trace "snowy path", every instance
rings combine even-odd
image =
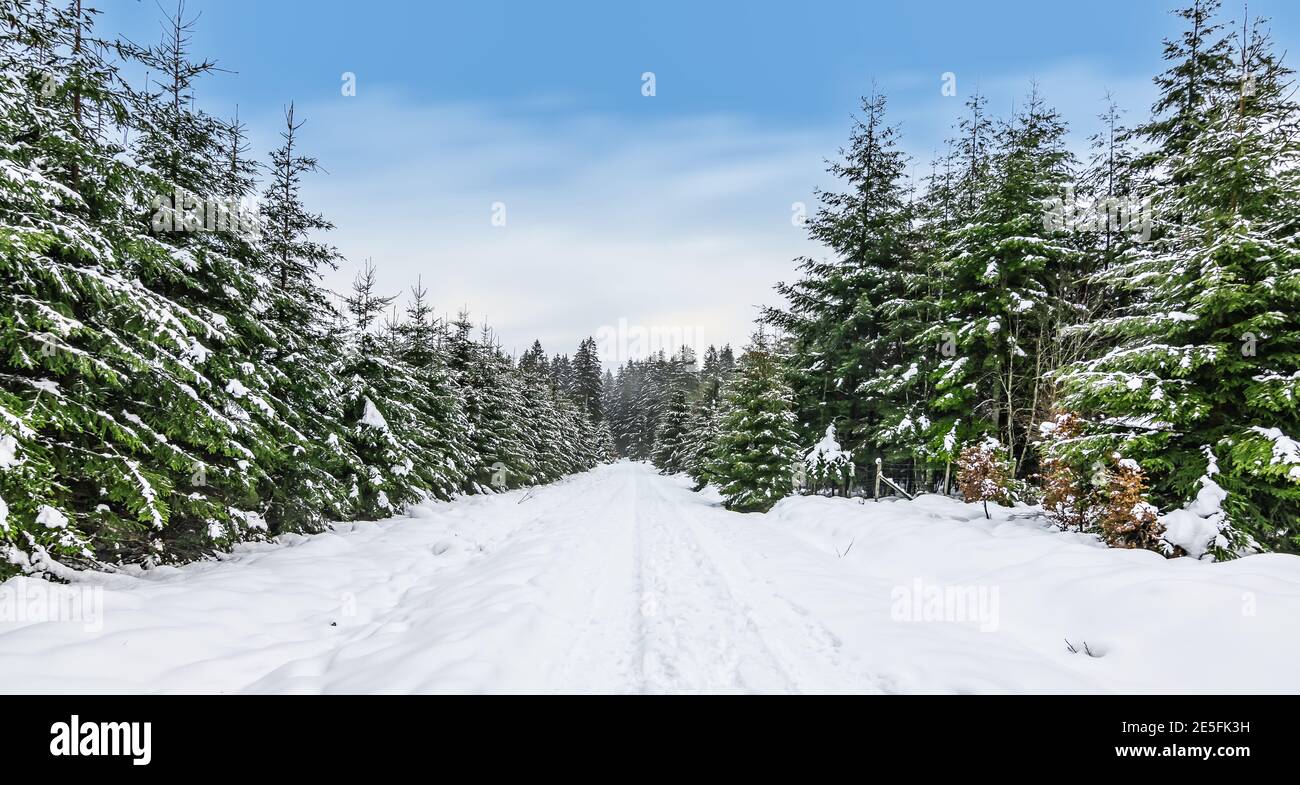
[[[412,518],[340,526],[330,533],[241,548],[225,560],[127,575],[91,575],[60,593],[103,588],[103,623],[0,621],[0,692],[747,692],[1300,691],[1291,661],[1300,633],[1300,558],[1262,555],[1219,566],[1101,548],[1087,538],[1050,532],[1019,509],[986,523],[978,507],[941,499],[861,505],[847,500],[791,499],[767,515],[739,515],[640,464],[619,463],[539,489],[415,508]],[[905,618],[899,610],[922,607],[910,597],[934,586],[981,590],[992,616]],[[10,597],[30,597],[49,585],[15,578],[0,586]],[[1094,657],[1068,652],[1063,639],[1087,643]]]

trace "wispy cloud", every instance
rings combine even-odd
[[[308,183],[307,199],[339,224],[331,239],[351,262],[326,280],[332,289],[344,291],[361,260],[373,256],[385,291],[396,292],[422,277],[440,308],[452,313],[464,306],[498,330],[506,349],[523,349],[537,337],[552,351],[571,352],[581,338],[624,319],[633,325],[681,327],[707,342],[741,342],[748,335],[757,305],[776,301],[772,283],[789,276],[794,256],[818,251],[791,220],[793,202],[811,204],[825,155],[838,145],[837,133],[767,131],[726,116],[638,122],[592,114],[458,104],[415,106],[392,94],[298,107],[308,120],[303,141],[330,171]],[[494,205],[504,205],[505,226],[493,225]]]
[[[827,183],[823,163],[845,143],[849,106],[841,127],[772,130],[741,117],[720,115],[639,118],[587,112],[559,93],[519,104],[415,103],[396,91],[364,90],[357,96],[298,106],[307,121],[303,142],[330,172],[308,182],[307,198],[338,225],[331,238],[350,261],[326,279],[330,288],[345,292],[362,259],[375,259],[384,291],[396,294],[421,277],[439,308],[449,314],[464,308],[496,329],[506,349],[521,350],[538,337],[550,351],[571,352],[582,338],[626,319],[629,324],[683,330],[705,343],[744,343],[759,305],[778,302],[773,283],[793,277],[796,256],[825,254],[791,220],[794,202],[815,210],[814,188]],[[903,141],[921,172],[961,112],[961,98],[979,86],[995,114],[1006,114],[1032,81],[1075,127],[1070,142],[1081,153],[1108,90],[1138,118],[1150,100],[1149,77],[1105,73],[1085,62],[1068,62],[1032,73],[983,77],[958,73],[960,97],[942,98],[938,80],[900,74],[878,81],[891,97],[891,120],[903,124]],[[258,121],[264,144],[271,141],[276,117]],[[504,205],[505,226],[493,226],[494,205]]]

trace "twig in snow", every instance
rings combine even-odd
[[[1097,658],[1101,656],[1100,654],[1093,653],[1086,640],[1081,641],[1084,652],[1091,658]],[[1078,649],[1072,645],[1068,639],[1065,639],[1068,651],[1073,654],[1078,654]]]

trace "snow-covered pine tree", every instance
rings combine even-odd
[[[205,206],[223,178],[226,162],[222,147],[226,130],[220,120],[194,107],[197,80],[216,71],[216,62],[206,59],[198,61],[191,59],[190,47],[196,17],[187,19],[184,0],[178,0],[175,11],[167,15],[162,24],[163,38],[158,44],[148,47],[125,41],[120,44],[122,54],[145,69],[148,77],[143,88],[129,90],[135,134],[133,152],[137,162],[155,174],[174,190],[175,206],[179,211],[190,198]]]
[[[634,398],[630,403],[629,420],[627,426],[628,440],[628,456],[638,460],[650,460],[653,454],[654,440],[667,399],[669,388],[670,365],[665,353],[661,350],[651,357],[638,363],[639,371],[631,377],[637,382],[634,388]]]
[[[66,9],[4,5],[0,44],[5,84],[0,120],[8,144],[1,153],[8,174],[0,191],[0,241],[4,301],[16,304],[0,334],[3,371],[0,494],[7,502],[3,570],[59,572],[57,560],[158,560],[189,556],[262,527],[254,489],[270,449],[263,429],[242,419],[227,380],[250,322],[231,323],[229,303],[247,298],[257,288],[237,266],[195,265],[192,253],[150,235],[150,200],[158,191],[158,179],[134,166],[116,140],[122,127],[134,122],[131,103],[92,28],[94,12],[78,3]],[[201,293],[221,285],[228,299],[202,303]],[[231,350],[216,361],[213,347]]]
[[[614,432],[621,455],[638,460],[645,458],[639,451],[641,442],[640,429],[643,424],[643,414],[639,408],[642,402],[641,390],[646,383],[647,365],[643,362],[629,360],[620,370],[617,381],[619,390],[614,427]]]
[[[1045,376],[1052,370],[1043,364],[1052,355],[1044,350],[1055,338],[1051,317],[1054,313],[1053,290],[1059,271],[1073,268],[1079,252],[1061,230],[1044,221],[1045,203],[1063,192],[1072,179],[1072,157],[1064,143],[1065,127],[1056,112],[1049,108],[1034,89],[1013,119],[999,128],[986,179],[972,183],[980,192],[958,200],[975,204],[972,212],[945,240],[945,259],[938,269],[945,279],[945,291],[937,309],[950,357],[937,368],[935,409],[944,413],[931,424],[932,438],[942,438],[963,418],[959,435],[981,426],[1000,436],[1013,461],[1014,473],[1027,474],[1029,449],[1047,402],[1042,394]]]
[[[191,59],[184,5],[168,18],[164,43],[152,48],[103,41],[93,34],[94,11],[77,1],[63,7],[0,0],[0,169],[0,297],[14,306],[0,318],[0,578],[18,571],[62,575],[66,563],[184,560],[267,532],[315,530],[328,520],[383,513],[424,492],[447,498],[492,474],[468,448],[472,426],[464,412],[472,398],[480,415],[502,399],[516,399],[520,380],[500,354],[469,345],[468,363],[417,302],[410,326],[393,323],[380,332],[346,327],[319,282],[319,272],[337,262],[337,252],[314,237],[330,225],[301,204],[300,184],[316,163],[297,149],[300,124],[289,109],[282,146],[272,154],[262,220],[252,225],[238,202],[251,196],[256,172],[242,124],[219,122],[194,107],[195,85],[213,64]],[[608,457],[608,437],[567,400],[556,400],[551,478]],[[152,73],[142,88],[126,87],[105,52],[109,48]],[[510,428],[488,417],[489,434],[539,431],[516,406]],[[500,384],[481,391],[457,383],[485,366]],[[362,446],[356,428],[384,421],[387,438]]]
[[[553,385],[558,377],[553,375],[560,358],[558,354],[553,362],[548,363],[539,341],[535,341],[532,349],[521,358],[518,368],[518,373],[523,400],[523,410],[527,415],[530,427],[522,435],[531,455],[530,462],[534,472],[527,478],[527,484],[537,484],[549,481],[568,472],[567,466],[573,461],[572,444],[564,444],[566,437],[566,418],[560,407],[563,397]],[[572,439],[572,433],[567,438]]]
[[[991,427],[986,415],[981,416],[975,406],[982,400],[969,355],[962,350],[963,339],[973,341],[960,310],[979,302],[962,300],[963,282],[951,268],[963,257],[957,249],[963,231],[974,221],[992,184],[994,126],[986,111],[987,99],[977,93],[966,101],[967,113],[959,122],[946,154],[934,163],[924,204],[918,211],[918,269],[925,270],[925,295],[914,292],[912,297],[921,297],[922,306],[909,308],[909,312],[923,314],[925,327],[916,333],[913,358],[896,378],[897,392],[909,397],[924,390],[928,398],[912,422],[922,427],[916,437],[923,445],[917,452],[945,462],[945,477],[957,458],[961,445]]]
[[[260,281],[268,299],[263,316],[271,329],[271,341],[261,350],[261,363],[271,377],[271,393],[289,419],[285,427],[297,436],[271,474],[272,496],[267,516],[276,531],[317,531],[331,519],[351,519],[355,497],[353,479],[363,471],[362,462],[350,445],[349,431],[354,423],[344,421],[342,413],[347,406],[345,382],[338,374],[345,329],[338,328],[343,319],[319,283],[322,270],[336,268],[340,257],[335,248],[315,238],[334,226],[321,215],[308,211],[301,199],[303,176],[319,171],[318,160],[301,152],[299,132],[303,125],[291,103],[286,111],[281,145],[270,153],[269,179],[264,189],[260,222],[262,238]]]
[[[697,356],[693,347],[683,344],[671,355],[666,371],[666,395],[670,397],[673,391],[682,390],[688,401],[693,399],[698,395],[700,384],[700,373]]]
[[[802,279],[793,284],[778,284],[778,290],[790,303],[789,310],[767,309],[765,320],[780,329],[790,342],[791,372],[804,440],[811,444],[833,420],[851,424],[845,436],[856,444],[877,443],[886,419],[894,429],[901,414],[881,383],[887,370],[900,371],[904,357],[904,324],[891,317],[913,283],[911,214],[906,177],[908,158],[897,146],[897,131],[885,121],[886,98],[874,95],[862,101],[863,118],[856,121],[843,160],[832,163],[828,171],[847,186],[844,192],[820,191],[821,207],[807,225],[810,237],[833,250],[833,260],[801,260]]]
[[[1261,24],[1243,29],[1235,49],[1211,16],[1218,3],[1200,2],[1183,12],[1189,27],[1180,41],[1167,44],[1165,51],[1174,64],[1157,82],[1163,91],[1154,108],[1157,118],[1143,129],[1156,150],[1145,160],[1144,181],[1152,190],[1156,228],[1153,241],[1108,273],[1110,282],[1140,287],[1130,308],[1093,328],[1119,345],[1100,357],[1077,364],[1063,380],[1068,406],[1092,417],[1093,434],[1071,444],[1082,464],[1116,452],[1135,461],[1151,483],[1151,497],[1162,509],[1192,503],[1211,485],[1227,493],[1218,510],[1201,510],[1202,517],[1215,517],[1218,531],[1209,542],[1172,542],[1187,551],[1227,558],[1257,545],[1270,549],[1300,552],[1300,374],[1300,245],[1297,241],[1300,150],[1291,72],[1281,65]]]
[[[716,450],[721,427],[721,408],[718,391],[715,387],[712,393],[706,392],[692,409],[687,424],[687,430],[683,448],[682,468],[695,482],[694,490],[699,491],[712,482],[710,471],[716,456]]]
[[[603,419],[602,370],[596,341],[592,336],[582,341],[572,360],[573,382],[572,396],[592,422],[599,422]]]
[[[455,327],[460,342],[467,342],[469,353],[461,384],[467,388],[467,413],[470,417],[475,463],[467,481],[471,492],[494,492],[528,485],[537,474],[537,447],[531,435],[523,381],[510,358],[501,351],[490,331],[484,328],[479,341],[468,339],[469,325],[463,315]],[[453,353],[463,353],[465,348],[453,348]]]
[[[556,457],[542,482],[552,482],[566,475],[587,470],[596,464],[594,441],[595,431],[585,412],[568,396],[555,396],[553,405],[558,426],[555,443],[547,445],[548,451]]]
[[[346,304],[352,322],[339,371],[346,381],[342,420],[348,427],[349,444],[361,462],[361,470],[352,478],[353,516],[368,519],[386,517],[400,511],[404,506],[432,494],[432,484],[426,473],[429,451],[437,448],[436,433],[418,403],[425,393],[409,367],[401,361],[394,327],[381,336],[376,330],[378,319],[397,297],[376,294],[376,268],[368,259],[355,279]]]
[[[432,307],[426,302],[427,290],[419,279],[411,289],[404,320],[393,333],[397,344],[389,353],[410,367],[418,391],[413,397],[420,421],[429,431],[428,439],[416,464],[425,476],[428,489],[437,499],[449,500],[463,491],[467,472],[473,463],[470,440],[470,424],[465,414],[461,391],[455,383],[444,353],[445,325],[435,320]]]
[[[852,455],[843,449],[837,439],[835,425],[829,425],[822,439],[803,456],[802,470],[805,483],[810,492],[831,495],[838,493],[849,494],[855,472],[855,467]]]
[[[557,354],[550,362],[549,366],[550,378],[550,383],[553,390],[557,395],[571,396],[574,388],[574,379],[572,363],[568,355]]]
[[[584,369],[587,374],[594,374],[597,393],[578,402],[573,397],[582,387],[575,363],[560,355],[549,363],[539,341],[535,341],[531,349],[521,357],[517,369],[520,379],[529,426],[524,436],[532,450],[534,473],[529,480],[534,483],[550,482],[568,474],[588,469],[607,458],[611,451],[610,443],[602,443],[604,439],[613,440],[607,429],[602,430],[591,416],[591,407],[599,407],[599,366]],[[594,359],[594,342],[589,339],[583,342],[577,355],[584,363]],[[551,385],[556,378],[567,378],[568,393]],[[561,366],[560,377],[554,376],[557,363]],[[591,385],[588,378],[584,384]]]
[[[675,474],[684,470],[688,438],[688,420],[690,412],[685,389],[678,387],[671,391],[656,434],[652,458],[654,464],[665,474]]]
[[[792,492],[799,451],[792,401],[793,395],[786,381],[780,360],[771,349],[768,337],[760,328],[741,358],[739,371],[725,393],[725,409],[709,475],[719,486],[727,509],[739,511],[765,511]]]
[[[193,20],[186,20],[183,3],[176,10],[165,18],[163,42],[149,49],[119,42],[116,51],[159,76],[140,89],[126,89],[127,125],[133,133],[132,156],[144,169],[149,195],[149,237],[140,239],[135,277],[145,286],[163,293],[201,321],[204,328],[194,336],[184,377],[191,405],[222,413],[227,419],[223,431],[209,432],[206,444],[185,406],[170,408],[164,421],[148,406],[140,418],[157,436],[155,450],[171,451],[171,471],[180,451],[193,460],[186,480],[172,484],[169,524],[159,539],[168,551],[165,558],[186,558],[261,533],[270,485],[269,471],[283,455],[282,417],[270,392],[269,377],[254,362],[270,331],[253,304],[259,301],[257,223],[243,201],[251,192],[253,164],[241,156],[238,139],[229,155],[225,147],[231,128],[193,106],[197,82],[215,68],[211,61],[192,61],[189,48]]]
[[[724,345],[718,354],[718,370],[723,378],[729,378],[736,370],[736,362],[732,348],[729,343]]]
[[[620,456],[608,418],[603,418],[599,422],[593,424],[594,430],[592,437],[592,444],[594,463],[610,463],[618,460]]]

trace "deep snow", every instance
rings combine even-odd
[[[2,692],[1123,692],[1300,692],[1294,657],[1300,646],[1300,557],[1262,554],[1220,565],[1103,548],[1088,536],[1056,533],[1028,508],[998,509],[989,523],[980,507],[929,495],[912,502],[867,502],[811,497],[788,498],[767,515],[727,513],[712,495],[690,493],[686,479],[661,477],[646,465],[622,462],[537,489],[416,507],[408,518],[337,526],[327,534],[243,547],[219,561],[127,574],[88,574],[68,588],[19,577],[0,585],[0,685]],[[46,592],[91,592],[102,586],[103,615],[90,622],[13,620],[14,602]]]

